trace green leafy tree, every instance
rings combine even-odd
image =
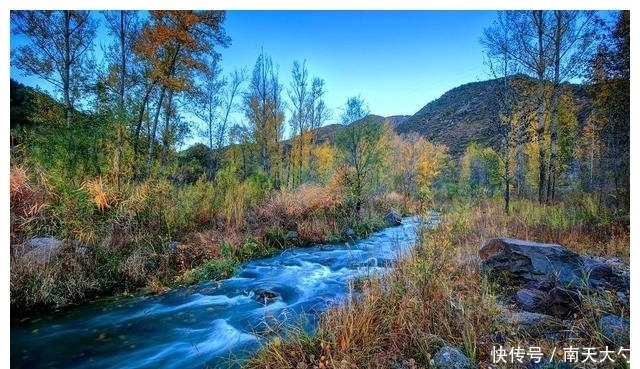
[[[15,35],[24,36],[27,42],[12,49],[11,54],[11,63],[28,75],[34,75],[52,84],[56,90],[62,94],[66,131],[67,164],[69,171],[73,171],[75,167],[77,158],[73,153],[73,115],[86,100],[81,99],[81,93],[87,90],[88,81],[93,60],[91,55],[97,24],[89,11],[64,10],[58,11],[43,11],[22,10],[10,12],[11,25],[12,31]]]
[[[615,24],[609,31],[609,35],[600,44],[591,64],[590,72],[591,92],[594,99],[594,107],[589,118],[591,134],[599,136],[599,148],[591,147],[592,156],[597,163],[597,154],[599,152],[601,172],[594,172],[593,183],[598,189],[601,196],[601,203],[612,205],[620,211],[625,213],[629,211],[630,203],[630,11],[620,11]],[[596,163],[592,168],[599,167]]]
[[[270,57],[262,53],[257,59],[249,85],[244,97],[244,107],[245,115],[250,123],[254,141],[256,145],[259,169],[268,176],[275,188],[279,188],[282,163],[282,141],[284,117],[284,103],[281,98],[282,86],[279,81],[277,70],[273,65]]]
[[[577,157],[577,153],[576,146],[578,138],[579,127],[579,123],[574,110],[573,101],[568,95],[564,95],[560,98],[558,110],[558,150],[557,161],[558,165],[557,172],[557,178],[560,179],[559,184],[571,185],[572,180],[567,177],[572,174],[572,170]]]
[[[383,135],[383,128],[381,124],[366,118],[370,114],[361,96],[347,98],[341,120],[344,127],[336,137],[336,141],[343,154],[343,163],[342,170],[343,180],[353,205],[353,215],[359,217],[363,204],[372,190],[372,184],[376,171],[377,166],[381,163],[382,152],[380,139]]]
[[[492,197],[501,189],[503,168],[501,168],[501,161],[499,156],[493,149],[482,147],[475,143],[471,143],[467,148],[460,164],[460,187],[466,189],[468,194],[472,196],[488,196]]]

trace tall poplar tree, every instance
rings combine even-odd
[[[281,97],[282,87],[279,81],[277,70],[269,56],[262,52],[257,59],[247,90],[244,95],[244,112],[250,124],[257,151],[258,163],[259,168],[269,177],[273,186],[278,189],[280,183],[280,172],[282,165],[282,138],[284,126],[284,103]]]

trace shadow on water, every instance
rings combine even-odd
[[[11,368],[229,368],[254,353],[266,338],[283,332],[284,327],[299,325],[311,332],[316,326],[318,315],[331,306],[344,300],[348,293],[348,282],[355,278],[386,272],[397,258],[415,243],[417,228],[421,226],[431,227],[438,220],[434,212],[425,223],[417,217],[404,218],[402,225],[385,229],[357,242],[338,245],[321,245],[305,248],[288,249],[275,256],[245,263],[235,276],[226,280],[205,283],[177,289],[158,295],[115,300],[106,300],[72,309],[62,314],[11,324]]]

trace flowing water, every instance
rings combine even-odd
[[[387,271],[398,257],[414,244],[418,226],[429,226],[436,221],[436,213],[423,222],[417,217],[405,218],[402,225],[385,229],[357,242],[289,249],[275,256],[246,263],[233,278],[177,289],[158,295],[132,298],[103,300],[54,315],[11,324],[11,368],[227,368],[250,356],[268,338],[283,331],[284,326],[299,325],[310,331],[315,327],[319,313],[344,300],[349,292],[349,281],[356,278]]]

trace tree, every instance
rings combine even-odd
[[[154,116],[149,133],[147,154],[146,177],[150,174],[154,156],[154,148],[160,114],[168,91],[176,93],[192,90],[195,84],[194,79],[197,72],[207,71],[209,66],[206,62],[206,57],[215,54],[215,46],[228,46],[229,40],[222,26],[225,16],[225,11],[184,11],[178,10],[166,11],[156,10],[150,12],[150,20],[144,26],[134,49],[137,59],[147,65],[146,71],[147,86],[140,109],[137,133],[141,124],[147,104],[155,88],[159,88]]]
[[[140,31],[141,25],[137,11],[122,11],[102,11],[106,22],[107,30],[114,39],[112,43],[105,52],[105,58],[108,62],[108,69],[102,79],[104,86],[108,86],[117,97],[116,112],[113,122],[116,140],[112,166],[114,181],[119,190],[121,183],[121,169],[125,147],[125,138],[130,117],[128,113],[127,104],[130,103],[132,91],[134,86],[133,75],[133,45]]]
[[[215,179],[215,174],[219,167],[220,155],[220,151],[225,144],[229,132],[229,117],[235,106],[235,100],[241,92],[241,85],[247,80],[246,69],[236,70],[226,77],[220,78],[220,70],[217,64],[219,58],[212,58],[210,70],[215,72],[204,75],[204,82],[200,89],[199,96],[196,104],[195,113],[205,124],[203,135],[207,140],[209,145],[209,152],[207,162],[207,175],[210,180]]]
[[[291,184],[295,186],[301,183],[305,174],[310,175],[312,164],[312,149],[315,139],[315,132],[324,122],[330,118],[330,113],[323,100],[324,92],[324,80],[315,76],[310,84],[306,61],[301,64],[295,60],[292,69],[292,80],[288,92],[291,103],[290,108],[291,113],[290,126],[295,135],[292,139],[291,164],[292,179]]]
[[[361,209],[367,196],[372,178],[375,173],[375,169],[379,162],[381,152],[378,147],[383,132],[381,123],[365,119],[369,113],[362,98],[359,96],[347,98],[341,120],[344,127],[336,138],[337,144],[343,152],[343,179],[353,204],[353,215],[359,218]]]
[[[510,200],[512,176],[511,169],[511,155],[514,150],[517,157],[521,150],[519,137],[522,133],[521,125],[515,115],[517,99],[513,84],[515,79],[514,75],[520,70],[512,55],[514,54],[512,41],[513,37],[513,30],[509,25],[510,20],[509,13],[499,12],[498,19],[493,27],[486,28],[480,41],[485,48],[488,58],[487,62],[491,72],[497,83],[491,88],[495,88],[497,109],[495,115],[492,119],[492,127],[500,139],[500,146],[499,153],[504,165],[504,191],[505,211],[508,215],[510,211]],[[522,163],[516,159],[516,173],[520,172],[518,165]]]
[[[319,167],[316,158],[313,154],[314,148],[317,144],[317,133],[319,128],[323,126],[324,123],[332,117],[332,112],[326,105],[324,100],[325,86],[324,80],[318,77],[314,77],[311,84],[311,88],[307,104],[309,113],[309,124],[310,122],[307,146],[309,147],[308,164],[309,172],[312,179]]]
[[[390,170],[394,187],[400,191],[408,197],[418,199],[422,205],[426,205],[425,202],[430,199],[431,187],[443,168],[447,155],[445,146],[437,145],[427,141],[417,133],[413,132],[409,134],[400,136],[395,133],[391,135],[390,146],[392,154]]]
[[[538,147],[538,199],[540,203],[553,200],[557,173],[558,137],[558,109],[562,83],[577,76],[590,52],[594,33],[593,22],[593,12],[561,11],[507,11],[499,12],[499,23],[485,32],[483,41],[489,50],[495,51],[494,55],[503,55],[516,62],[519,70],[532,76],[538,81],[534,94],[537,104],[537,119],[536,136]]]
[[[554,10],[550,32],[552,46],[552,63],[553,67],[551,109],[550,142],[550,153],[546,197],[550,200],[554,200],[557,175],[557,168],[559,119],[562,89],[562,83],[578,75],[590,57],[595,34],[594,23],[594,12],[589,11],[585,12],[573,11]]]
[[[62,93],[65,113],[65,122],[67,130],[67,149],[69,153],[68,157],[73,161],[72,138],[72,115],[75,107],[79,102],[79,93],[85,90],[92,60],[90,56],[97,25],[89,11],[76,11],[72,10],[54,11],[34,11],[22,10],[10,12],[12,32],[17,35],[25,36],[28,42],[21,46],[14,48],[11,52],[11,63],[28,75],[35,75],[52,84],[56,89]],[[70,161],[68,170],[72,170],[74,163]]]
[[[303,166],[303,157],[305,134],[309,131],[310,127],[309,96],[310,96],[308,78],[308,71],[306,67],[306,61],[300,64],[297,60],[293,62],[292,75],[292,79],[288,93],[291,103],[290,108],[291,112],[290,125],[296,136],[292,137],[292,142],[293,146],[291,151],[292,183],[294,187],[301,182]],[[297,161],[294,157],[297,157]]]
[[[577,154],[576,145],[578,138],[579,123],[575,111],[573,100],[574,99],[567,93],[560,96],[558,110],[558,115],[557,166],[557,178],[561,179],[568,173],[569,173],[574,165]]]
[[[262,52],[257,59],[249,85],[244,97],[244,107],[245,115],[250,123],[258,153],[259,168],[264,173],[268,175],[274,186],[278,188],[280,184],[280,173],[282,158],[282,145],[281,140],[283,132],[284,112],[284,103],[281,98],[282,85],[279,83],[278,74],[272,63],[271,58]]]
[[[607,199],[607,203],[614,206],[620,211],[625,213],[629,211],[630,203],[630,28],[630,11],[621,11],[618,15],[615,26],[609,30],[609,37],[601,42],[596,53],[591,62],[590,72],[591,94],[594,100],[594,107],[589,120],[592,124],[591,128],[600,138],[600,147],[593,152],[599,151],[603,173],[599,173],[597,181],[602,200]]]
[[[511,55],[523,66],[524,70],[534,74],[538,82],[536,95],[538,104],[537,113],[538,122],[536,131],[539,148],[539,164],[538,199],[539,203],[546,202],[545,194],[546,172],[547,166],[546,162],[545,137],[545,113],[547,109],[547,100],[545,84],[549,62],[549,43],[545,36],[546,28],[549,21],[549,16],[547,12],[540,10],[523,12],[511,11],[510,15],[513,21],[509,23],[515,27],[514,38],[515,52]]]
[[[471,196],[493,196],[496,190],[501,187],[502,179],[501,173],[505,170],[501,166],[500,158],[498,154],[490,148],[482,147],[475,143],[471,143],[467,148],[460,164],[460,184],[462,188],[466,188]]]
[[[202,75],[203,82],[198,87],[194,101],[194,113],[204,124],[201,134],[208,142],[208,152],[206,160],[206,175],[211,182],[215,177],[217,163],[214,157],[217,148],[213,144],[218,142],[218,128],[219,110],[222,103],[221,98],[221,92],[227,82],[221,75],[221,68],[219,64],[219,57],[214,55],[209,59],[210,66],[208,71]]]

